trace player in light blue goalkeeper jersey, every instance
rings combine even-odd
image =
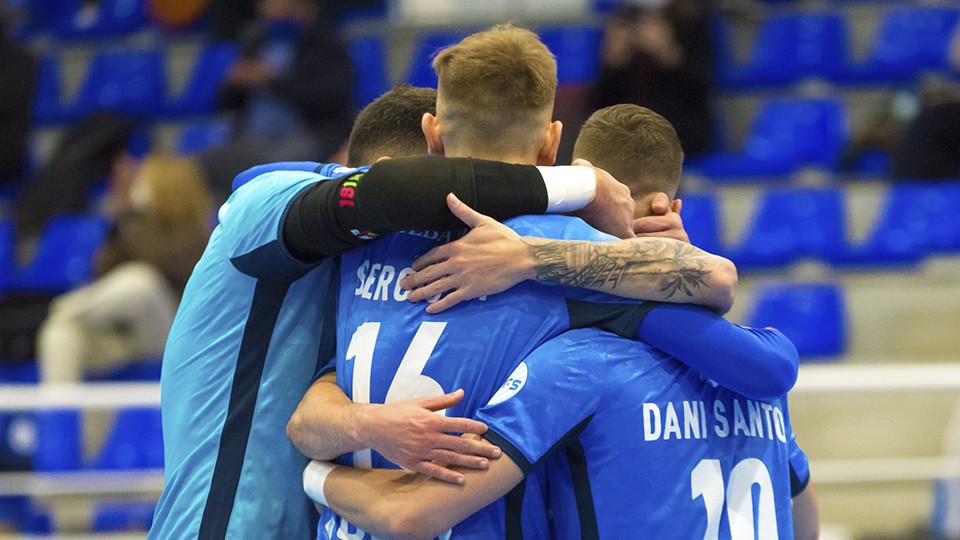
[[[219,223],[187,286],[165,350],[161,382],[166,484],[156,511],[149,538],[303,538],[314,535],[315,513],[302,495],[299,471],[307,462],[284,436],[283,427],[317,370],[334,352],[333,314],[336,264],[330,257],[365,241],[366,231],[390,231],[413,226],[442,227],[447,212],[443,198],[450,190],[469,196],[493,210],[506,208],[507,214],[543,212],[551,197],[536,168],[475,161],[424,157],[383,162],[364,174],[352,174],[332,180],[314,171],[320,164],[275,164],[240,176],[238,188],[219,211]],[[583,173],[575,173],[577,185],[583,185]]]

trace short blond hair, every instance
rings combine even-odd
[[[556,58],[532,31],[509,25],[501,25],[471,35],[442,51],[434,58],[433,65],[438,77],[438,111],[447,126],[444,133],[446,142],[495,153],[515,153],[519,147],[529,151],[537,141],[533,136],[549,122],[552,115],[557,83]]]
[[[573,150],[573,158],[588,160],[595,166],[605,170],[630,188],[636,199],[654,192],[664,192],[674,198],[679,185],[684,155],[677,133],[671,123],[662,116],[647,108],[631,104],[618,104],[595,111],[582,126]]]

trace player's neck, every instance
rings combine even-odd
[[[485,151],[481,149],[469,148],[446,148],[444,153],[446,157],[467,157],[514,164],[531,165],[536,165],[539,157],[536,155],[511,154],[506,153]]]

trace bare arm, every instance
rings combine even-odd
[[[462,390],[436,397],[422,398],[382,405],[353,403],[336,384],[335,374],[327,374],[316,381],[307,392],[287,425],[287,436],[302,453],[311,459],[330,460],[342,454],[371,447],[396,465],[447,481],[457,483],[462,481],[462,474],[439,464],[434,461],[472,468],[486,468],[489,458],[496,458],[500,453],[499,449],[485,442],[449,434],[454,433],[483,434],[487,429],[485,424],[465,418],[450,418],[434,413],[456,405],[462,398]]]
[[[322,484],[323,502],[340,516],[374,536],[404,539],[432,538],[444,532],[482,508],[505,495],[523,479],[523,472],[508,456],[491,461],[487,471],[462,470],[465,480],[463,486],[438,481],[422,475],[395,470],[337,467],[327,475]],[[305,471],[305,486],[309,474]]]
[[[820,525],[818,503],[812,482],[810,482],[803,491],[792,500],[793,505],[792,509],[794,529],[794,533],[796,540],[817,540],[820,535]]]
[[[448,201],[452,211],[473,229],[469,234],[457,241],[433,249],[414,263],[414,273],[401,280],[401,286],[410,291],[408,298],[412,301],[419,301],[444,293],[449,293],[426,309],[431,313],[438,313],[462,301],[503,291],[526,279],[535,279],[543,282],[587,288],[627,298],[703,305],[722,314],[732,307],[737,281],[736,267],[730,261],[675,239],[646,237],[610,242],[590,242],[521,237],[509,228],[474,211],[451,195]]]

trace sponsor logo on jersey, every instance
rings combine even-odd
[[[528,374],[528,370],[525,363],[521,362],[508,378],[504,384],[494,395],[490,400],[487,405],[495,405],[503,402],[509,399],[518,393],[524,387]]]

